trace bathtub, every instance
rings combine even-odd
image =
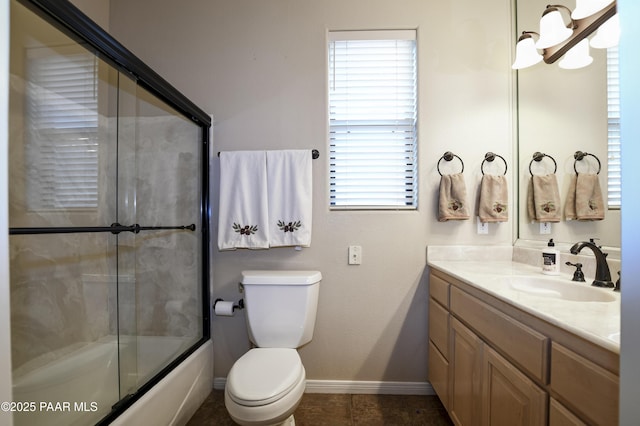
[[[16,374],[13,380],[14,424],[18,426],[52,426],[89,425],[94,424],[111,412],[111,406],[119,400],[118,344],[115,336],[108,336],[98,341],[72,348],[60,359],[46,363],[34,359],[33,364],[44,364],[22,375]],[[212,389],[213,354],[211,341],[207,341],[111,423],[122,425],[150,424],[159,425],[185,424]],[[123,374],[121,380],[143,383],[156,373],[148,367],[164,363],[183,352],[190,343],[183,338],[159,336],[139,336],[135,338],[125,336],[120,338],[120,361],[134,357],[138,367],[135,375]]]

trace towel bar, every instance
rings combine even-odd
[[[319,150],[316,149],[312,149],[311,151],[312,155],[312,159],[316,159],[319,158],[320,155]],[[219,153],[218,151],[217,156],[220,157],[220,152]]]

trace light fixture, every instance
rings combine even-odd
[[[598,48],[607,48],[615,46],[618,44],[620,35],[619,16],[616,14],[601,25],[596,34],[590,41],[591,47]]]
[[[520,36],[516,45],[516,57],[511,69],[520,69],[532,66],[542,61],[543,57],[536,48],[532,35],[533,34],[539,35],[535,32],[525,31]]]
[[[582,19],[592,15],[600,11],[613,2],[613,0],[576,0],[576,6],[571,15],[574,20]]]
[[[593,59],[590,55],[589,50],[589,40],[585,38],[568,51],[560,61],[559,60],[558,67],[565,69],[577,69],[585,67],[592,63]]]
[[[617,0],[577,0],[576,10],[572,11],[563,5],[547,5],[545,10],[540,20],[540,33],[538,37],[538,41],[534,43],[531,34],[538,34],[531,31],[524,31],[518,39],[516,47],[516,58],[512,66],[513,69],[520,69],[537,64],[539,60],[540,53],[531,48],[531,43],[536,48],[540,50],[545,63],[552,64],[561,58],[598,29],[597,33],[591,42],[591,47],[609,47],[616,44],[619,37],[618,19],[616,15],[617,9]],[[572,64],[581,63],[586,65],[592,61],[588,51],[589,45],[587,41],[586,54],[584,44],[568,55],[572,57],[582,52],[582,60],[570,59],[563,63],[562,67],[575,68]],[[572,17],[570,24],[566,25],[559,9],[567,11]],[[574,16],[585,16],[578,19]]]
[[[542,15],[540,22],[540,37],[536,44],[537,48],[542,49],[556,45],[568,39],[573,33],[575,26],[573,19],[569,25],[572,28],[568,28],[558,8],[562,8],[566,10],[571,14],[571,10],[561,5],[548,5]]]

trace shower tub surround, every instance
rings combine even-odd
[[[9,222],[12,384],[14,401],[37,401],[52,405],[21,412],[13,418],[16,425],[111,423],[131,418],[131,424],[185,422],[210,391],[212,356],[209,327],[209,209],[208,196],[211,117],[192,103],[68,2],[11,0],[11,78],[9,104]]]
[[[595,260],[594,256],[572,255],[561,245],[561,274],[555,278],[565,281],[568,286],[585,286],[587,291],[600,291],[613,301],[609,303],[568,300],[557,298],[542,297],[514,290],[505,285],[505,281],[515,282],[518,278],[535,277],[549,277],[542,274],[541,261],[541,247],[497,246],[493,247],[465,246],[429,246],[427,252],[428,265],[464,282],[556,326],[614,352],[619,354],[620,318],[620,294],[609,289],[597,289],[590,286],[595,270]],[[583,263],[586,282],[576,283],[571,281],[574,268],[564,265],[568,260],[574,263],[578,261]],[[620,270],[619,261],[613,259],[608,262],[613,276]]]

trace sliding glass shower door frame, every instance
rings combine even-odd
[[[201,338],[140,387],[134,393],[121,398],[112,408],[111,412],[101,420],[100,424],[108,424],[149,390],[197,349],[210,339],[209,270],[210,266],[209,245],[210,234],[209,169],[211,117],[178,91],[165,80],[69,2],[62,2],[54,0],[17,0],[22,4],[29,8],[74,39],[89,46],[98,53],[100,58],[134,79],[138,85],[170,106],[201,129],[201,164],[200,225],[194,232],[200,232],[201,246],[201,256],[202,334]],[[125,224],[115,223],[110,226],[67,229],[55,229],[15,228],[10,230],[10,234],[85,232],[110,232],[114,234],[129,232],[136,234],[141,231],[159,228],[136,224]],[[193,231],[192,224],[168,224],[170,229],[184,229]]]

